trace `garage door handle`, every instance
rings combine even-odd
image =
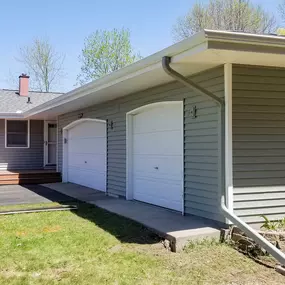
[[[157,166],[155,167],[153,168],[157,170],[160,168]]]

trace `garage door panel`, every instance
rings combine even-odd
[[[180,166],[180,168],[173,168],[173,165],[177,165],[181,164],[181,156],[170,156],[172,157],[166,156],[136,155],[134,156],[133,165],[133,172],[135,173],[139,173],[146,172],[151,175],[170,175],[176,177],[181,180],[183,173]],[[158,167],[158,169],[155,168]]]
[[[69,178],[69,182],[79,184],[78,181],[80,181],[80,185],[86,186],[87,187],[94,188],[94,179],[96,182],[96,187],[98,187],[94,189],[101,190],[105,188],[105,186],[106,176],[104,172],[99,172],[92,170],[88,170],[75,167],[70,167],[68,168]]]
[[[133,134],[149,132],[155,132],[159,129],[161,131],[165,131],[170,130],[177,129],[177,126],[181,125],[182,118],[178,116],[173,116],[173,112],[179,113],[181,111],[173,109],[173,105],[167,105],[158,108],[154,108],[148,111],[138,114],[134,116]],[[160,110],[158,115],[158,109]],[[155,117],[155,120],[152,119]]]
[[[181,130],[171,130],[171,131],[137,134],[133,136],[134,154],[149,155],[181,155],[182,138],[182,134]]]
[[[72,131],[71,137],[73,138],[82,137],[88,137],[93,134],[96,134],[96,136],[101,137],[103,136],[104,138],[104,133],[106,133],[106,127],[105,123],[96,122],[90,121],[91,122],[86,121],[88,122],[84,122],[70,129],[70,131]]]
[[[77,139],[70,139],[69,142],[68,148],[69,153],[79,153],[77,152],[84,153],[107,154],[106,153],[106,138],[101,138],[89,137],[91,138]]]
[[[143,171],[140,172],[133,172],[133,175],[134,179],[138,179],[139,178],[147,180],[147,179],[151,181],[152,180],[158,181],[156,182],[158,183],[165,183],[181,185],[181,176],[179,175],[173,175],[165,173],[164,174],[162,173],[158,174],[158,173]]]
[[[133,116],[132,131],[132,168],[131,173],[134,199],[172,209],[182,211],[183,169],[183,104],[168,104],[166,105],[157,105],[149,110],[140,113]]]
[[[172,185],[181,186],[181,179],[180,179],[176,176],[166,176],[161,175],[158,179],[157,175],[155,175],[151,173],[133,173],[134,181],[137,181],[143,181],[143,184],[147,183],[147,181],[151,182],[152,183],[157,183],[157,185],[161,185],[161,189],[167,189],[169,188],[165,186],[169,186],[171,187]],[[140,186],[138,185],[136,185],[136,182],[135,182],[135,186],[138,187]],[[157,189],[158,193],[160,189],[158,187]],[[146,192],[148,191],[147,189]]]
[[[149,203],[158,205],[164,207],[169,208],[180,211],[182,206],[181,197],[176,194],[181,193],[181,189],[179,184],[175,185],[169,185],[168,183],[164,183],[163,191],[152,191],[152,189],[161,189],[161,183],[158,184],[157,182],[148,180],[142,179],[137,178],[136,190],[134,194],[134,199]]]
[[[78,153],[70,155],[68,165],[69,163],[69,166],[81,167],[85,169],[93,169],[97,171],[101,171],[102,168],[105,168],[106,164],[106,159],[105,155],[84,154],[83,154]]]
[[[67,162],[67,177],[69,182],[75,183],[102,191],[106,191],[106,150],[107,146],[106,139],[106,124],[101,122],[93,121],[87,121],[79,124],[69,130],[68,129]]]

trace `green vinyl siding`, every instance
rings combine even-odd
[[[79,110],[59,116],[58,120],[59,126],[58,131],[59,145],[58,162],[59,170],[62,171],[62,135],[61,131],[63,127],[78,119],[78,114],[83,113],[83,118],[94,118],[113,121],[113,129],[107,126],[107,193],[114,195],[125,197],[126,193],[126,113],[141,106],[156,102],[184,100],[184,184],[185,192],[184,196],[185,206],[185,213],[204,217],[220,221],[224,221],[219,210],[219,205],[221,189],[219,178],[219,155],[220,151],[219,138],[219,107],[209,98],[199,95],[176,82],[170,84],[164,85],[133,94],[102,104]],[[224,81],[223,68],[219,67],[196,75],[192,79],[220,97],[224,97]],[[197,118],[192,118],[190,112],[195,105],[197,109]]]
[[[265,214],[271,219],[277,219],[285,216],[285,69],[242,66],[233,66],[233,171],[234,193],[234,204],[235,212],[245,221],[251,223],[258,223],[263,220],[260,215]]]

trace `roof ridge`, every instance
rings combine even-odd
[[[28,92],[31,93],[40,93],[55,94],[64,94],[64,92],[55,92],[49,91],[51,92],[41,91],[36,91],[32,90]],[[18,91],[20,90],[16,89],[0,88],[0,90],[5,91],[11,91],[20,92]]]

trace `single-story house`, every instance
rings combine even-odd
[[[1,115],[0,120],[0,170],[7,170],[22,169],[26,170],[35,169],[40,169],[46,167],[53,168],[56,164],[56,145],[57,137],[56,118],[51,118],[51,121],[41,119],[29,120],[29,118],[23,120],[25,113],[36,107],[61,95],[63,93],[49,92],[36,92],[28,90],[29,76],[22,74],[19,78],[19,90],[0,89],[0,111]]]
[[[30,93],[32,104],[25,103],[25,109],[19,102],[28,99],[7,91],[1,102],[0,139],[0,163],[2,168],[39,168],[52,162],[62,174],[63,181],[76,183],[102,191],[111,196],[137,200],[178,211],[185,215],[190,214],[221,222],[227,222],[220,209],[220,201],[224,197],[227,208],[246,222],[254,224],[261,221],[261,213],[273,220],[285,216],[285,39],[281,36],[205,30],[189,38],[106,76],[62,95]],[[44,140],[44,134],[57,127],[56,144],[50,145],[48,137]],[[7,107],[2,108],[3,99]]]

